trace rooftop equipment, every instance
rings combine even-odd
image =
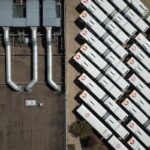
[[[32,66],[33,64],[32,69],[33,69],[32,74],[32,81],[29,83],[28,84],[25,88],[26,91],[31,91],[34,85],[37,83],[38,79],[38,53],[37,38],[37,28],[35,27],[31,27],[32,33],[32,38],[33,52],[33,62]]]
[[[52,61],[53,63],[52,58],[52,38],[51,40],[52,34],[52,27],[46,27],[46,32],[47,46],[47,81],[50,86],[55,90],[60,92],[61,90],[61,86],[57,84],[56,83],[55,81],[54,83],[53,76],[53,66]]]
[[[6,81],[9,86],[14,90],[19,92],[23,91],[23,88],[22,87],[17,85],[12,79],[12,67],[11,52],[12,49],[11,48],[10,38],[9,31],[9,27],[5,27],[3,28],[4,30],[4,40],[6,48]]]

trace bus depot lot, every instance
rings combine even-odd
[[[76,73],[72,76],[68,78],[73,80],[71,81],[74,81],[75,77],[76,79],[75,75],[79,73],[74,72]],[[71,33],[72,31],[74,35],[74,31],[75,29],[76,30],[76,26],[74,30],[73,27],[75,25],[72,25],[71,28]],[[74,96],[78,93],[78,90],[76,94],[76,91],[74,91],[74,94],[72,98],[73,100]],[[78,49],[78,48],[77,49],[75,48],[74,47],[73,52],[79,50]],[[75,34],[73,38],[75,38],[78,33],[80,32],[80,31],[76,33],[76,35]],[[69,52],[70,50],[72,53],[72,48],[71,46],[71,51],[69,48]],[[77,88],[73,88],[71,89],[77,90]],[[72,20],[72,19],[75,17],[71,17],[71,22]],[[71,43],[73,41],[69,39]],[[73,56],[73,54],[69,54],[72,55],[69,57]],[[77,42],[74,40],[75,44]],[[77,45],[77,44],[74,46],[77,47]],[[78,45],[79,48],[81,46]],[[89,73],[89,74],[93,74],[91,73],[93,72]],[[78,18],[73,19],[75,20]],[[82,72],[84,70],[83,68]],[[134,71],[131,72],[134,73]],[[74,87],[74,85],[71,86]],[[71,99],[70,97],[69,101]],[[78,15],[77,18],[79,15],[78,13]],[[72,11],[74,11],[73,9]],[[79,3],[80,3],[80,2],[79,1]],[[72,3],[72,5],[73,5],[73,4]],[[75,50],[74,51],[74,49],[75,49]],[[87,68],[88,68],[88,67],[87,66]],[[70,72],[69,71],[69,73],[70,73]],[[72,79],[72,77],[73,77],[73,78]],[[80,90],[79,89],[79,91],[80,91]],[[132,118],[132,117],[131,116],[131,118]],[[142,128],[142,127],[141,126],[141,128]]]
[[[45,80],[45,52],[43,48],[39,46],[39,78],[38,82],[34,88],[32,92],[22,92],[20,93],[12,91],[5,83],[5,50],[0,46],[0,67],[1,65],[0,74],[0,135],[0,150],[63,150],[65,145],[65,111],[64,102],[65,98],[64,94],[60,94],[52,90],[46,85]],[[21,84],[25,84],[29,82],[31,77],[31,50],[27,47],[14,47],[13,50],[13,66],[13,77],[14,81]],[[54,68],[54,80],[59,82],[61,79],[61,57],[55,49],[54,52],[53,62]],[[37,100],[37,104],[41,102],[43,103],[43,107],[26,107],[24,101],[28,99],[33,99]]]

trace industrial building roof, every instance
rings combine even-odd
[[[40,10],[40,4],[39,0],[28,0],[26,1],[26,5],[23,8],[23,6],[18,7],[13,1],[7,0],[0,0],[0,26],[9,26],[16,27],[35,26],[41,26],[39,25],[48,26],[60,26],[60,19],[61,18],[57,17],[56,6],[56,1],[54,0],[47,0],[43,1],[43,9]],[[43,16],[40,16],[40,14],[43,14]],[[42,11],[43,11],[43,13],[39,12]],[[41,21],[42,20],[44,21]]]

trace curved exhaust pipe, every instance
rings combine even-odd
[[[12,79],[12,65],[11,61],[12,63],[11,56],[11,46],[9,32],[9,27],[5,27],[3,28],[4,30],[4,40],[6,48],[6,81],[9,86],[14,90],[19,92],[23,91],[23,90],[22,86],[18,86]]]
[[[33,59],[32,66],[33,64],[32,69],[33,67],[32,74],[32,79],[30,83],[28,83],[28,84],[25,88],[26,91],[31,91],[34,85],[37,83],[38,79],[38,53],[37,38],[37,28],[35,27],[31,27],[32,33],[32,38],[33,52],[33,57],[32,55]]]
[[[57,83],[53,81],[52,77],[53,73],[52,66],[53,66],[52,61],[52,48],[51,41],[52,31],[52,27],[46,27],[46,32],[47,46],[47,81],[50,86],[55,90],[60,92],[61,90],[61,86],[57,84]]]

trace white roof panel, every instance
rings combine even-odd
[[[127,64],[141,77],[146,83],[150,83],[150,74],[137,60],[132,57],[128,60]]]
[[[79,51],[73,58],[76,62],[77,63],[90,74],[93,78],[97,78],[101,73],[92,63],[91,65],[91,62],[86,59]]]
[[[141,0],[126,0],[141,14],[143,16],[145,16],[149,11],[148,9]]]
[[[112,48],[112,49],[119,57],[124,58],[128,55],[128,53],[115,39],[110,35],[109,35],[104,39],[106,40],[104,40],[106,44]]]
[[[107,51],[107,47],[99,40],[97,40],[99,39],[95,37],[88,29],[84,28],[80,33],[80,35],[92,45],[97,51],[101,54],[105,53]]]
[[[133,44],[129,49],[131,53],[132,51],[132,54],[146,67],[149,71],[150,69],[150,58],[143,52],[141,48],[140,48],[135,44]]]
[[[123,94],[109,79],[105,76],[104,76],[100,78],[99,83],[113,96],[114,96],[115,99],[119,99]]]
[[[105,120],[105,121],[114,131],[115,132],[123,139],[125,139],[129,134],[129,133],[116,119],[111,115],[109,115]]]
[[[89,45],[85,43],[86,44],[82,45],[82,47],[80,49],[94,64],[100,69],[102,70],[108,65],[106,61],[93,50]]]
[[[128,116],[128,115],[115,101],[110,98],[106,99],[104,103],[117,117],[122,121],[126,120]]]
[[[126,75],[129,71],[129,68],[115,55],[111,52],[106,56],[107,61],[108,60],[122,75]]]
[[[101,135],[106,139],[108,139],[112,134],[112,133],[99,119],[92,114],[94,113],[92,113],[83,105],[81,105],[77,110],[78,114],[80,114],[93,128]]]
[[[95,1],[102,9],[103,7],[103,11],[104,9],[108,15],[112,14],[113,12],[114,10],[115,12],[115,8],[106,0],[95,0]],[[109,8],[109,9],[108,10],[108,8]]]
[[[122,0],[111,0],[116,7],[120,9],[119,10],[123,11],[127,6],[127,4]]]
[[[92,109],[101,117],[105,116],[107,113],[106,109],[104,109],[104,107],[93,98],[87,91],[83,91],[79,96],[88,106]]]
[[[144,35],[140,33],[135,37],[135,40],[147,51],[150,55],[150,41],[148,41]]]
[[[100,22],[104,22],[107,18],[107,14],[106,16],[103,11],[99,9],[97,5],[90,0],[86,1],[85,0],[81,0],[81,3],[95,16]]]
[[[138,141],[136,138],[133,137],[131,138],[130,139],[128,142],[128,143],[131,147],[133,150],[146,150]]]
[[[115,22],[119,25],[131,36],[132,36],[138,31],[135,29],[136,28],[132,26],[130,22],[126,19],[125,20],[124,16],[122,16],[119,12],[115,14],[113,18]]]
[[[92,93],[100,99],[103,99],[106,95],[106,94],[95,82],[84,73],[77,79],[85,86],[92,92],[94,92]]]
[[[148,119],[143,112],[138,109],[127,97],[122,103],[122,106],[132,114],[130,115],[133,115],[143,126],[148,120]]]
[[[131,92],[129,96],[144,112],[150,117],[150,105],[139,93],[135,90]]]
[[[125,147],[119,140],[120,139],[118,139],[113,135],[108,141],[109,144],[116,150],[127,150],[129,149]]]
[[[102,37],[105,33],[106,35],[106,30],[96,21],[94,20],[96,19],[92,19],[94,18],[90,15],[88,15],[90,14],[85,11],[84,11],[80,14],[80,18],[94,31],[100,36],[98,37]]]
[[[129,130],[133,132],[138,138],[140,140],[144,143],[146,147],[150,147],[150,137],[136,124],[132,119],[128,124],[127,126]]]
[[[149,101],[150,99],[150,90],[138,77],[134,74],[128,79],[130,82],[131,83],[145,96]]]
[[[107,69],[105,73],[107,74],[105,75],[107,75],[119,86],[122,90],[126,90],[129,86],[129,84],[124,78],[119,75],[117,71],[116,71],[111,67],[108,69]]]

